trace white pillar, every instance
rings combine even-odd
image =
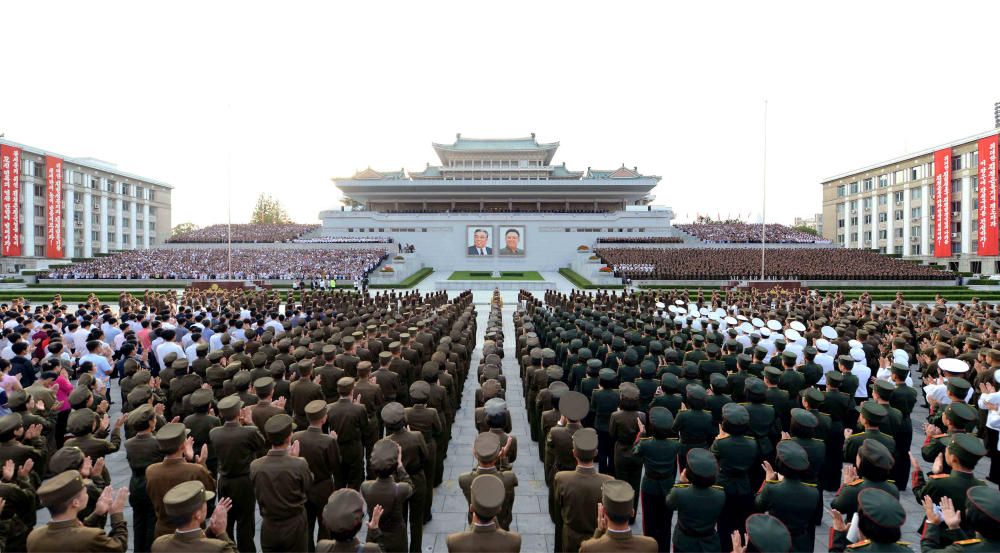
[[[148,203],[144,203],[142,207],[143,207],[143,247],[147,250],[150,246],[150,230],[149,219],[150,215]]]
[[[930,199],[931,186],[927,184],[920,185],[921,191],[921,256],[930,256],[930,236],[931,232],[930,217],[931,212]]]
[[[858,239],[855,247],[860,248],[864,248],[865,244],[864,239],[864,230],[865,226],[864,221],[864,216],[865,218],[863,196],[857,199],[858,227],[858,231],[857,233]]]
[[[961,248],[961,252],[967,256],[971,252],[971,239],[973,227],[972,223],[971,212],[972,197],[971,194],[971,177],[967,176],[961,178],[961,219],[962,225]]]
[[[130,249],[134,249],[138,248],[137,239],[137,208],[134,196],[130,196],[131,199],[130,204]]]
[[[83,231],[84,235],[83,246],[83,256],[88,258],[93,256],[92,230],[93,229],[92,220],[92,193],[88,181],[90,177],[85,175],[84,179],[85,183],[85,187],[83,195]]]
[[[100,177],[100,195],[98,199],[99,205],[99,230],[100,234],[99,247],[101,253],[108,253],[109,242],[107,236],[109,228],[108,219],[108,182],[106,177]]]
[[[64,182],[65,194],[66,194],[63,209],[65,236],[64,250],[66,258],[70,258],[75,257],[75,223],[74,219],[75,209],[75,193],[72,187],[72,171],[67,170]]]
[[[887,216],[886,229],[886,254],[894,254],[894,213],[896,209],[894,198],[894,193],[891,191],[886,191],[886,212]]]
[[[903,238],[902,251],[904,257],[911,255],[911,220],[910,189],[903,188],[903,218],[902,222],[903,226]]]
[[[850,239],[851,231],[851,206],[852,202],[849,200],[844,203],[844,215],[845,219],[844,226],[844,248],[851,248],[851,237]]]
[[[124,234],[123,219],[123,200],[119,197],[115,199],[115,247],[119,250],[123,249],[123,238]],[[115,192],[120,192],[120,187],[119,189]],[[119,182],[117,186],[121,186]]]
[[[24,230],[22,236],[22,256],[35,256],[34,209],[34,179],[30,177],[22,181],[23,204],[22,217],[24,221]]]

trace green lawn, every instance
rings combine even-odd
[[[433,268],[428,267],[424,267],[397,284],[374,284],[369,286],[370,289],[391,289],[412,288],[418,284],[433,272]]]
[[[622,289],[625,287],[621,284],[611,285],[599,285],[595,284],[581,275],[569,268],[559,268],[559,273],[568,280],[576,287],[582,289]]]
[[[492,280],[515,281],[541,281],[545,279],[536,271],[523,271],[519,272],[505,271],[501,271],[501,278],[494,278],[491,271],[456,271],[449,276],[448,280]]]

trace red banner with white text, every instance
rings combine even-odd
[[[0,226],[2,226],[2,246],[0,246],[0,255],[7,256],[21,256],[21,239],[19,222],[20,218],[20,184],[21,150],[12,146],[0,145]]]
[[[63,159],[47,155],[45,168],[47,185],[46,192],[46,236],[45,257],[50,258],[64,258],[63,239],[64,234],[62,213],[63,193]]]
[[[952,252],[951,243],[951,224],[952,220],[951,203],[951,171],[952,155],[950,149],[936,151],[934,155],[934,194],[935,198],[934,245],[934,257],[940,258],[945,257],[950,257]]]
[[[978,140],[978,221],[977,238],[978,244],[977,251],[978,255],[1000,255],[1000,234],[998,230],[997,165],[998,135]]]

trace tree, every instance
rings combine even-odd
[[[279,201],[266,194],[261,193],[258,198],[253,211],[250,222],[253,224],[286,224],[292,222],[284,208],[281,205]]]
[[[186,223],[181,223],[173,227],[171,231],[171,238],[175,237],[195,231],[199,229],[197,225],[191,222],[184,222]]]
[[[814,228],[803,225],[798,226],[794,226],[793,229],[802,232],[816,236],[819,236],[819,234]]]

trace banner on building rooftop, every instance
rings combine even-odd
[[[20,218],[20,183],[21,149],[7,145],[0,145],[0,226],[2,226],[2,246],[0,246],[0,255],[7,256],[21,256],[21,239],[19,222]]]
[[[934,191],[935,203],[934,208],[935,212],[934,229],[934,257],[941,258],[950,257],[952,252],[951,243],[951,223],[952,219],[951,204],[951,170],[952,156],[951,149],[937,150],[934,155]]]
[[[50,258],[64,258],[64,253],[63,243],[64,233],[62,212],[63,196],[63,159],[52,156],[47,156],[45,169],[46,181],[46,236],[45,257]]]
[[[998,231],[997,166],[998,135],[995,135],[978,140],[978,205],[977,254],[982,255],[1000,255],[1000,235]]]

